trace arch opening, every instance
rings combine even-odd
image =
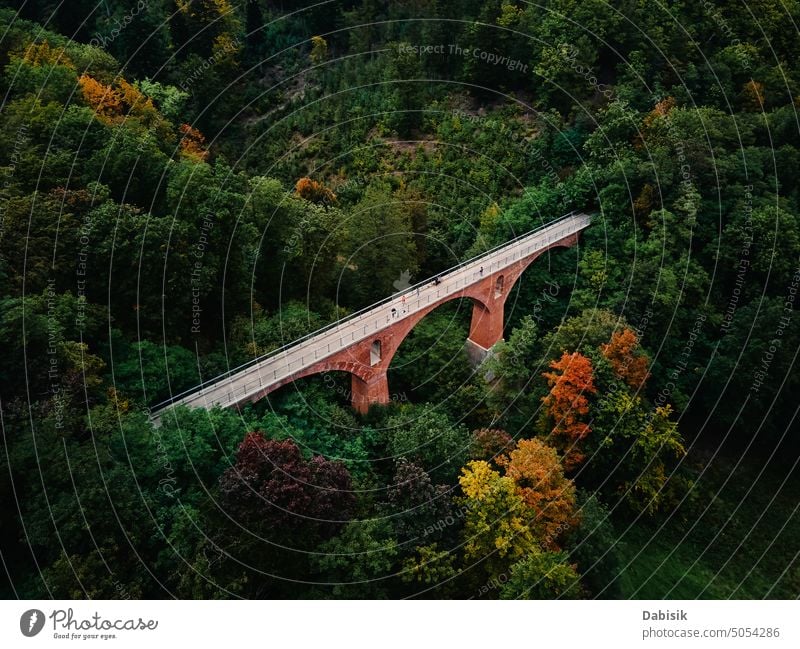
[[[494,294],[495,298],[501,297],[504,291],[505,277],[501,274],[496,278]]]
[[[382,349],[380,340],[374,340],[370,347],[370,366],[376,366],[381,362],[382,358]]]
[[[420,319],[399,344],[388,368],[390,395],[392,401],[416,401],[426,399],[441,403],[451,397],[473,374],[466,350],[472,313],[475,305],[480,303],[472,298],[466,297],[453,299],[439,305]]]

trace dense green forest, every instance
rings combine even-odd
[[[296,0],[29,0],[0,3],[0,422],[0,594],[26,598],[794,598],[800,596],[800,491],[798,456],[800,230],[799,5],[797,1],[493,0]],[[350,408],[348,375],[334,373],[302,379],[239,411],[178,409],[157,428],[148,420],[150,406],[392,294],[402,281],[421,281],[573,210],[594,214],[577,247],[546,253],[527,270],[506,302],[506,334],[485,363],[475,368],[464,351],[472,305],[450,302],[424,318],[403,343],[388,373],[392,402],[361,415]]]

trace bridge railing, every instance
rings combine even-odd
[[[371,311],[395,301],[403,296],[414,295],[418,289],[428,286],[435,278],[431,277],[411,285],[403,291],[396,293],[363,308],[343,318],[322,327],[262,356],[255,358],[169,398],[151,407],[150,411],[152,415],[193,395],[215,387],[235,375],[255,366],[287,354],[301,344],[329,333],[345,325],[352,324],[367,315]],[[503,249],[512,247],[528,238],[534,238],[546,230],[577,216],[590,216],[577,214],[573,211],[538,228],[534,231],[526,233],[460,263],[440,273],[435,277],[451,275],[488,257]],[[484,269],[487,275],[497,269],[506,267],[515,260],[524,258],[533,251],[533,243],[522,252],[517,251],[499,261],[495,260]],[[247,395],[249,385],[254,385],[257,381],[252,381],[227,393],[227,402],[235,401],[236,397]],[[473,282],[475,278],[465,276],[457,281],[451,293]],[[567,236],[569,229],[560,230],[552,240],[557,240]],[[428,304],[433,300],[433,296],[428,294]],[[375,326],[380,327],[380,320],[376,320]],[[436,300],[442,296],[438,290]],[[264,385],[259,376],[258,384]],[[355,332],[349,335],[355,336]]]

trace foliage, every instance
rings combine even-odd
[[[502,587],[500,594],[500,599],[575,599],[579,592],[579,576],[574,567],[566,563],[566,556],[562,553],[544,552],[537,552],[529,555],[512,566],[508,580]]]
[[[793,364],[800,337],[796,308],[800,251],[800,144],[796,116],[797,3],[751,2],[752,16],[726,0],[713,11],[684,4],[627,3],[623,14],[593,0],[318,3],[151,0],[143,12],[129,2],[0,2],[0,85],[4,98],[0,122],[0,387],[4,444],[0,446],[0,548],[16,597],[571,597],[795,597],[799,578],[791,553],[797,497],[785,463],[798,455],[792,427],[800,381]],[[425,317],[399,347],[388,378],[395,403],[361,417],[348,410],[346,376],[308,377],[241,411],[173,409],[155,429],[144,408],[390,295],[405,281],[421,281],[572,210],[593,213],[593,224],[571,250],[547,250],[523,273],[505,302],[505,339],[479,369],[470,366],[463,351],[472,304],[456,300]],[[462,50],[507,57],[505,64],[447,50],[423,55],[410,45],[458,43]],[[568,481],[545,441],[560,452]]]
[[[314,556],[314,562],[320,572],[320,576],[329,586],[330,595],[343,598],[357,598],[382,599],[388,597],[391,585],[390,578],[395,567],[398,553],[397,542],[393,536],[391,527],[384,522],[378,521],[352,521],[346,526],[341,534],[321,545]]]
[[[336,201],[336,195],[329,189],[320,183],[307,177],[298,180],[295,186],[295,190],[298,196],[308,201],[316,203],[327,204],[332,203]]]
[[[637,390],[643,388],[648,375],[648,369],[649,359],[645,356],[635,354],[638,341],[633,331],[628,328],[614,332],[610,342],[601,346],[602,353],[610,362],[617,376],[626,382],[632,389]]]
[[[396,460],[394,477],[387,490],[387,511],[394,529],[394,537],[401,543],[419,540],[430,536],[432,540],[438,537],[439,521],[446,521],[451,514],[451,508],[449,489],[446,485],[434,485],[426,472],[401,456]]]
[[[503,430],[497,429],[489,429],[485,428],[474,431],[470,454],[471,459],[488,461],[486,462],[497,461],[505,454],[511,452],[514,447],[514,443],[510,435]]]
[[[621,589],[616,577],[620,574],[620,562],[623,551],[619,537],[616,531],[609,510],[595,497],[579,490],[577,496],[579,505],[577,515],[579,525],[567,531],[565,549],[571,562],[575,563],[585,589],[593,596],[616,599],[621,595]]]
[[[616,390],[605,395],[595,417],[594,443],[590,448],[590,459],[586,467],[586,478],[597,485],[604,484],[622,494],[635,509],[653,513],[669,495],[665,491],[669,481],[668,467],[685,454],[682,438],[675,423],[670,420],[671,409],[669,405],[647,408],[640,397],[632,395],[623,390]]]
[[[180,143],[180,147],[181,153],[191,160],[198,161],[205,161],[208,157],[208,152],[205,148],[205,138],[199,130],[187,124],[181,124],[179,129],[182,136]]]
[[[552,424],[550,436],[564,456],[563,460],[566,469],[572,470],[586,458],[581,449],[583,440],[590,434],[592,428],[582,420],[589,412],[589,403],[588,396],[596,392],[591,361],[578,352],[569,353],[564,352],[559,360],[551,362],[550,367],[556,371],[543,374],[550,387],[550,393],[542,399]]]
[[[547,549],[558,549],[560,541],[560,537],[575,524],[575,488],[572,482],[564,477],[562,468],[556,450],[546,445],[538,439],[519,440],[516,448],[512,450],[504,462],[506,476],[514,481],[520,496],[532,515],[529,525],[540,544]]]
[[[463,534],[464,542],[464,562],[473,572],[482,571],[489,578],[497,578],[509,564],[538,549],[537,542],[528,524],[531,514],[511,477],[502,477],[484,461],[470,461],[463,470],[459,482],[464,495],[465,519]]]
[[[458,474],[466,458],[469,446],[469,432],[461,425],[452,423],[448,417],[431,406],[417,407],[405,406],[398,415],[391,417],[386,424],[386,434],[389,438],[388,448],[392,457],[403,457],[420,465],[433,479],[449,483]]]
[[[350,475],[342,465],[317,456],[304,460],[297,445],[289,440],[279,442],[266,439],[261,433],[253,432],[247,434],[238,449],[235,464],[220,477],[220,490],[223,501],[231,515],[260,529],[268,529],[275,538],[287,539],[293,531],[301,530],[307,544],[314,539],[331,537],[343,523],[349,522],[354,512],[355,499],[351,491]]]

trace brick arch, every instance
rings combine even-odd
[[[380,365],[384,370],[388,369],[395,354],[404,341],[415,327],[428,315],[442,306],[453,301],[463,299],[469,299],[473,305],[473,311],[477,308],[483,311],[489,311],[490,308],[477,293],[468,290],[463,294],[457,294],[448,296],[399,322],[397,326],[389,329],[390,335],[381,340],[382,346],[382,357]]]
[[[351,360],[331,358],[322,360],[318,363],[298,371],[271,385],[253,394],[248,400],[251,404],[259,401],[271,393],[283,387],[300,379],[333,371],[340,371],[351,375],[353,379],[368,383],[372,381],[378,373],[377,369],[365,365],[355,359]]]
[[[504,274],[504,293],[506,297],[509,294],[518,280],[530,266],[537,259],[544,254],[558,248],[569,248],[575,245],[578,241],[578,233],[550,245],[547,249],[540,250],[521,260],[516,264],[506,270]]]

